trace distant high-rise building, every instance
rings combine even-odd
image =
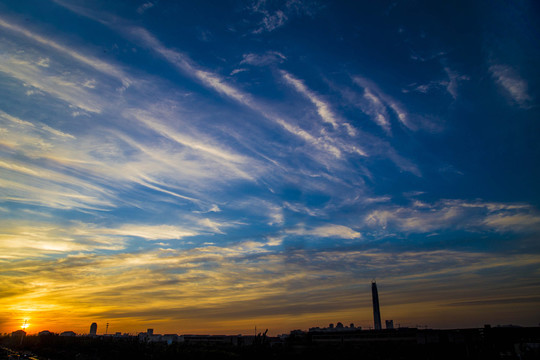
[[[147,334],[150,336],[154,335],[153,334],[153,329],[147,329]]]
[[[380,330],[382,329],[380,312],[379,301],[377,286],[375,281],[372,281],[372,297],[373,307],[374,325],[374,329],[376,330]]]
[[[394,329],[394,327],[393,320],[385,320],[386,325],[386,329]]]
[[[88,334],[92,335],[96,335],[97,333],[97,322],[96,324],[95,322],[91,324],[90,329],[90,333]]]

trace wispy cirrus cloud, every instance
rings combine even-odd
[[[2,55],[0,58],[0,71],[10,76],[39,91],[47,93],[64,101],[76,108],[92,113],[99,113],[103,111],[101,100],[96,97],[96,95],[86,90],[79,79],[68,78],[60,73],[51,73],[52,68],[46,68],[17,57],[13,55]]]
[[[121,69],[116,66],[104,61],[100,60],[95,57],[89,56],[63,45],[53,39],[49,39],[16,24],[0,18],[0,26],[25,37],[37,43],[47,46],[84,64],[91,67],[99,72],[104,73],[119,80],[122,84],[124,89],[130,86],[132,82],[131,78]],[[49,62],[46,58],[39,61],[40,66],[43,66]]]
[[[365,88],[363,96],[367,101],[368,105],[364,108],[364,112],[372,116],[372,119],[387,132],[390,133],[391,127],[388,113],[385,106],[380,98],[375,95],[367,88]]]
[[[480,229],[502,232],[527,232],[540,228],[540,214],[531,206],[523,204],[512,204],[481,202],[472,202],[461,200],[442,200],[436,203],[426,203],[418,201],[413,201],[410,207],[402,207],[392,206],[372,211],[364,219],[364,223],[368,227],[392,231],[394,230],[415,233],[423,233],[449,229],[456,229],[476,231]]]
[[[139,237],[147,240],[151,240],[155,241],[160,240],[176,240],[197,235],[200,234],[195,230],[176,226],[163,224],[157,225],[129,224],[125,224],[119,227],[108,229],[106,228],[87,229],[82,233],[87,232],[98,234],[102,236],[112,236]],[[76,230],[76,234],[81,233]]]
[[[222,148],[210,143],[211,139],[206,139],[199,133],[196,137],[187,135],[185,130],[182,132],[177,131],[163,123],[153,114],[141,109],[129,109],[124,112],[125,117],[136,119],[149,128],[153,130],[162,136],[171,140],[183,147],[187,147],[202,156],[225,165],[231,170],[241,177],[252,179],[252,176],[239,168],[239,165],[244,165],[251,159]]]
[[[51,55],[46,58],[34,56],[32,51],[12,52],[20,58],[13,58],[12,65],[5,68],[8,75],[40,91],[45,96],[65,101],[73,112],[105,116],[110,123],[123,118],[135,119],[147,125],[159,135],[172,141],[183,148],[181,153],[159,149],[131,135],[131,129],[121,127],[116,130],[103,130],[108,134],[104,137],[95,136],[91,132],[74,135],[54,127],[34,121],[30,122],[2,112],[0,116],[9,124],[0,134],[3,145],[28,157],[46,159],[57,173],[38,180],[36,174],[25,173],[27,180],[22,183],[3,178],[4,185],[9,189],[3,198],[12,201],[56,207],[102,209],[112,205],[111,199],[117,200],[114,194],[121,188],[121,184],[136,183],[172,196],[198,203],[203,209],[207,207],[191,196],[179,194],[176,180],[166,184],[156,179],[165,176],[169,180],[173,180],[173,172],[181,169],[183,180],[200,176],[215,178],[215,171],[222,171],[221,179],[228,179],[233,173],[240,177],[252,179],[241,167],[253,162],[244,156],[233,155],[218,146],[208,137],[197,134],[197,138],[176,131],[156,119],[164,116],[163,112],[153,114],[132,109],[126,112],[119,108],[110,107],[112,103],[138,104],[146,96],[140,92],[120,93],[110,86],[110,77],[117,78],[122,72],[103,61],[94,62],[92,57],[85,57],[61,44],[36,35],[23,28],[15,27],[16,33],[30,40],[28,47],[31,51],[34,43],[46,47]],[[61,175],[66,172],[90,175],[93,180],[85,181],[77,177]],[[59,192],[63,185],[67,189],[77,189],[82,192],[76,195],[67,190]],[[204,161],[194,161],[186,158],[194,154]],[[41,194],[37,195],[44,183],[50,184]],[[95,119],[94,124],[104,125],[99,119]],[[131,83],[134,79],[130,77],[125,83]],[[126,150],[131,156],[124,156]],[[82,65],[85,71],[78,69]],[[4,21],[1,25],[10,24]],[[70,61],[64,61],[66,56]]]
[[[160,41],[144,28],[138,27],[121,27],[121,30],[126,34],[142,45],[151,49],[160,55],[171,64],[188,76],[193,76],[207,86],[226,96],[231,98],[247,106],[252,106],[252,100],[250,96],[230,85],[221,77],[217,74],[203,69],[194,64],[192,60],[187,56],[175,50],[166,47]]]
[[[338,127],[338,122],[335,115],[331,110],[328,104],[320,99],[317,95],[307,88],[303,82],[297,79],[287,72],[282,70],[281,73],[284,79],[298,91],[312,102],[315,106],[319,115],[324,122],[331,124],[334,129]]]
[[[373,120],[386,131],[390,131],[390,124],[386,109],[392,110],[401,124],[414,131],[416,127],[411,122],[408,114],[400,103],[385,93],[381,91],[377,85],[365,78],[358,76],[353,76],[353,82],[364,89],[364,96],[367,101],[366,107],[365,108],[368,115],[371,115]]]
[[[322,149],[328,151],[337,156],[340,151],[329,141],[323,137],[316,137],[284,120],[282,117],[271,114],[249,94],[227,83],[224,78],[213,72],[202,69],[196,65],[186,56],[161,44],[154,36],[144,29],[140,28],[129,28],[127,33],[138,34],[136,39],[144,41],[145,45],[157,52],[178,69],[189,76],[193,76],[207,86],[249,108],[256,111],[265,118],[282,126],[284,130],[301,138],[311,144],[317,145]],[[327,116],[326,107],[323,103],[320,103],[324,115]]]
[[[210,71],[204,70],[192,64],[192,61],[184,55],[174,50],[169,49],[164,46],[153,36],[145,30],[141,28],[131,28],[128,32],[133,32],[140,35],[137,38],[142,40],[155,51],[162,55],[164,58],[184,73],[190,76],[194,76],[205,85],[251,109],[256,111],[267,119],[280,125],[288,132],[297,136],[314,145],[339,157],[340,150],[333,144],[331,140],[322,136],[316,137],[286,121],[282,117],[271,114],[249,94],[229,84],[219,75]],[[313,97],[319,112],[325,121],[335,123],[335,121],[327,105]],[[360,152],[365,155],[357,146],[350,150],[356,152]],[[352,131],[350,125],[347,130]]]
[[[32,122],[26,121],[11,115],[1,110],[0,111],[0,118],[1,118],[10,122],[18,128],[21,129],[30,129],[37,132],[44,132],[63,138],[76,139],[72,134],[66,133],[54,128],[36,121]]]
[[[286,230],[286,233],[295,235],[328,238],[355,239],[360,238],[362,234],[346,226],[333,224],[329,224],[310,228],[300,227],[292,229]]]
[[[283,115],[270,108],[266,102],[261,101],[235,85],[228,83],[225,78],[214,72],[204,69],[182,52],[167,47],[146,29],[127,25],[117,19],[109,23],[107,14],[101,14],[57,0],[55,1],[77,13],[103,23],[118,31],[139,45],[157,53],[183,74],[194,79],[207,87],[255,112],[272,123],[277,124],[287,133],[293,135],[319,151],[306,151],[305,154],[324,166],[336,166],[332,158],[348,159],[341,154],[347,154],[354,157],[364,157],[370,155],[366,149],[370,147],[372,151],[380,155],[389,158],[401,168],[419,175],[420,173],[416,166],[398,154],[386,144],[382,144],[378,139],[363,134],[363,142],[361,146],[355,137],[358,136],[358,131],[347,122],[343,122],[336,117],[331,109],[329,104],[323,101],[303,84],[297,90],[305,96],[314,104],[321,119],[332,126],[343,127],[352,139],[343,139],[340,132],[328,133],[322,128],[316,128],[315,132],[305,129]],[[401,122],[411,126],[408,120],[408,116],[398,103],[390,99],[387,104],[397,115]],[[302,82],[289,73],[285,73],[298,85]]]

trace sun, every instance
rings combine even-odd
[[[30,326],[29,322],[27,321],[30,319],[24,319],[24,321],[22,325],[22,329],[25,330]]]

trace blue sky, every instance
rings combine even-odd
[[[378,279],[383,318],[408,326],[461,327],[503,323],[538,324],[540,259],[539,116],[539,47],[538,5],[532,1],[509,2],[335,1],[114,1],[34,1],[0,2],[0,256],[3,302],[10,305],[0,311],[0,331],[11,331],[26,319],[35,329],[87,331],[90,322],[109,323],[114,331],[136,332],[153,326],[157,332],[248,333],[254,326],[270,328],[272,334],[340,321],[371,327],[370,280]]]

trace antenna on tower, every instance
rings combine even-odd
[[[105,333],[107,336],[108,332],[109,323],[106,323],[106,333]]]

